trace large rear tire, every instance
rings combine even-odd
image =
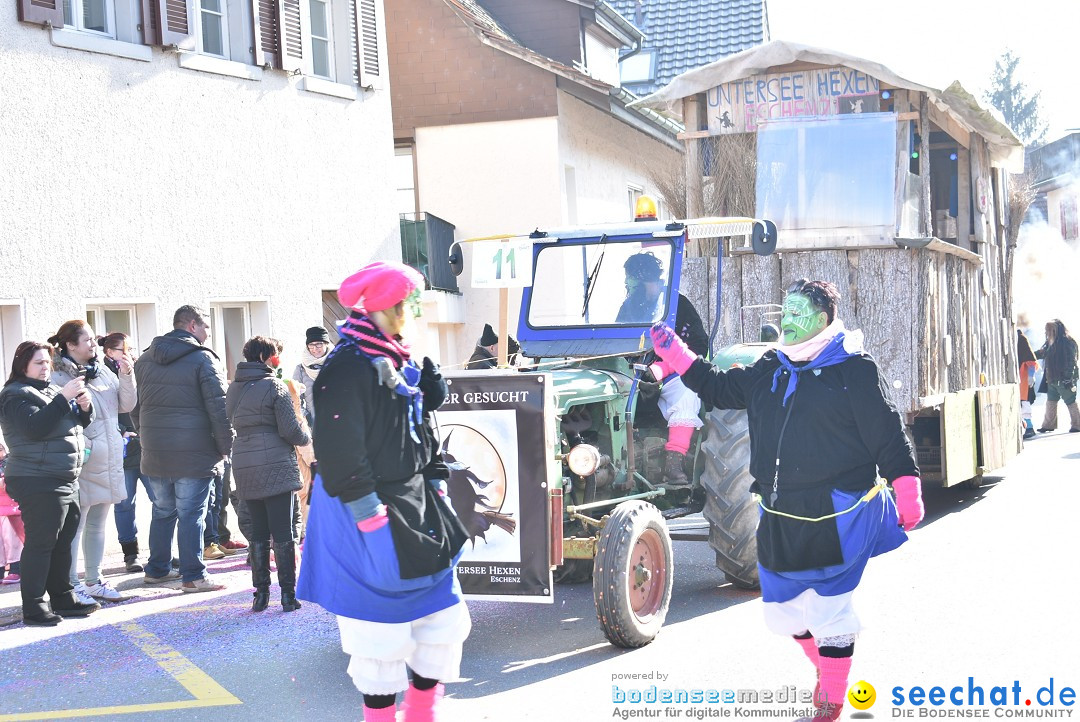
[[[753,480],[749,472],[750,442],[746,411],[714,409],[707,416],[705,422],[705,440],[702,445],[705,464],[702,481],[706,494],[703,515],[710,524],[709,543],[716,553],[716,564],[734,586],[745,589],[756,589],[759,585],[757,563],[756,536],[758,513],[749,489]]]
[[[673,550],[667,527],[659,511],[654,505],[641,501],[627,501],[616,506],[602,529],[594,562],[593,585],[594,600],[599,622],[606,637],[614,645],[625,648],[635,648],[647,645],[655,638],[663,624],[669,608],[673,583]]]

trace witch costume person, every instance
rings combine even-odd
[[[421,722],[437,719],[437,705],[444,692],[440,681],[458,678],[463,643],[472,625],[454,570],[467,534],[442,496],[438,474],[425,474],[436,462],[436,447],[424,416],[445,400],[446,384],[430,359],[417,366],[402,335],[407,313],[418,316],[423,277],[416,270],[396,262],[373,262],[346,279],[337,292],[342,303],[352,310],[341,328],[341,339],[327,358],[315,384],[314,447],[320,470],[313,483],[304,555],[297,597],[318,604],[337,616],[343,650],[351,656],[348,672],[364,699],[363,716],[369,722],[394,721],[396,694],[404,689],[405,721]]]
[[[875,361],[862,349],[862,332],[846,330],[836,315],[840,299],[836,287],[828,282],[799,279],[789,288],[783,307],[781,346],[768,350],[754,365],[722,371],[691,352],[671,328],[660,322],[650,330],[656,353],[680,374],[685,385],[718,409],[747,409],[751,450],[751,490],[761,505],[757,539],[758,564],[766,625],[775,633],[792,636],[815,667],[819,678],[814,697],[816,717],[837,720],[843,705],[859,623],[851,598],[869,558],[899,547],[924,516],[918,468],[899,415]],[[878,477],[891,480],[895,501]]]

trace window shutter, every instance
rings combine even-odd
[[[24,22],[38,24],[49,24],[57,28],[62,28],[64,24],[64,13],[62,0],[18,0],[17,5],[18,19]]]
[[[279,37],[280,59],[281,68],[287,71],[302,71],[303,55],[303,43],[300,0],[278,0],[279,22]]]
[[[195,45],[194,38],[191,33],[187,2],[183,0],[155,0],[157,13],[158,38],[162,46],[176,45],[181,48],[194,49]]]
[[[360,86],[366,88],[376,87],[382,75],[382,69],[380,63],[377,26],[378,18],[376,0],[355,0],[356,8],[356,38],[358,77]]]
[[[155,46],[161,44],[157,18],[157,0],[141,0],[143,21],[141,27],[144,45]]]
[[[261,66],[268,65],[273,68],[281,68],[278,4],[276,0],[251,0],[254,23],[255,57],[255,64]]]

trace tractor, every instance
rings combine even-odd
[[[675,322],[684,257],[690,244],[712,239],[725,239],[714,245],[767,255],[776,247],[777,230],[771,222],[747,218],[714,218],[667,222],[650,219],[629,223],[533,231],[525,248],[531,251],[531,282],[524,287],[516,332],[524,363],[500,373],[546,373],[554,391],[556,429],[548,430],[554,444],[551,497],[562,501],[550,509],[551,544],[550,563],[555,583],[579,583],[591,580],[598,619],[607,639],[619,647],[646,646],[657,634],[669,608],[673,579],[672,537],[665,521],[701,512],[709,525],[708,541],[716,554],[716,564],[734,586],[750,589],[757,587],[756,532],[758,513],[750,493],[748,426],[745,411],[702,408],[703,427],[693,435],[685,471],[691,488],[680,488],[677,496],[663,483],[661,462],[668,429],[655,401],[656,383],[647,373],[653,357],[648,329],[657,321]],[[624,264],[636,254],[650,254],[661,266],[661,292],[654,305],[630,319],[623,305],[629,301]],[[769,347],[769,343],[744,343],[711,352],[717,328],[714,322],[709,336],[710,360],[721,368],[752,364]],[[450,265],[459,273],[463,266],[460,244],[451,251]],[[717,277],[723,254],[716,253]]]

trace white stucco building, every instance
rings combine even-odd
[[[170,330],[173,310],[186,302],[201,305],[213,313],[213,345],[232,367],[250,334],[269,334],[286,341],[286,363],[298,359],[306,327],[323,323],[325,294],[363,263],[378,258],[401,259],[391,174],[394,151],[381,0],[288,0],[280,5],[233,0],[13,0],[0,6],[0,73],[7,79],[0,95],[0,343],[6,378],[14,349],[23,338],[45,340],[68,318],[88,318],[98,333],[127,330],[143,349],[154,335]]]

